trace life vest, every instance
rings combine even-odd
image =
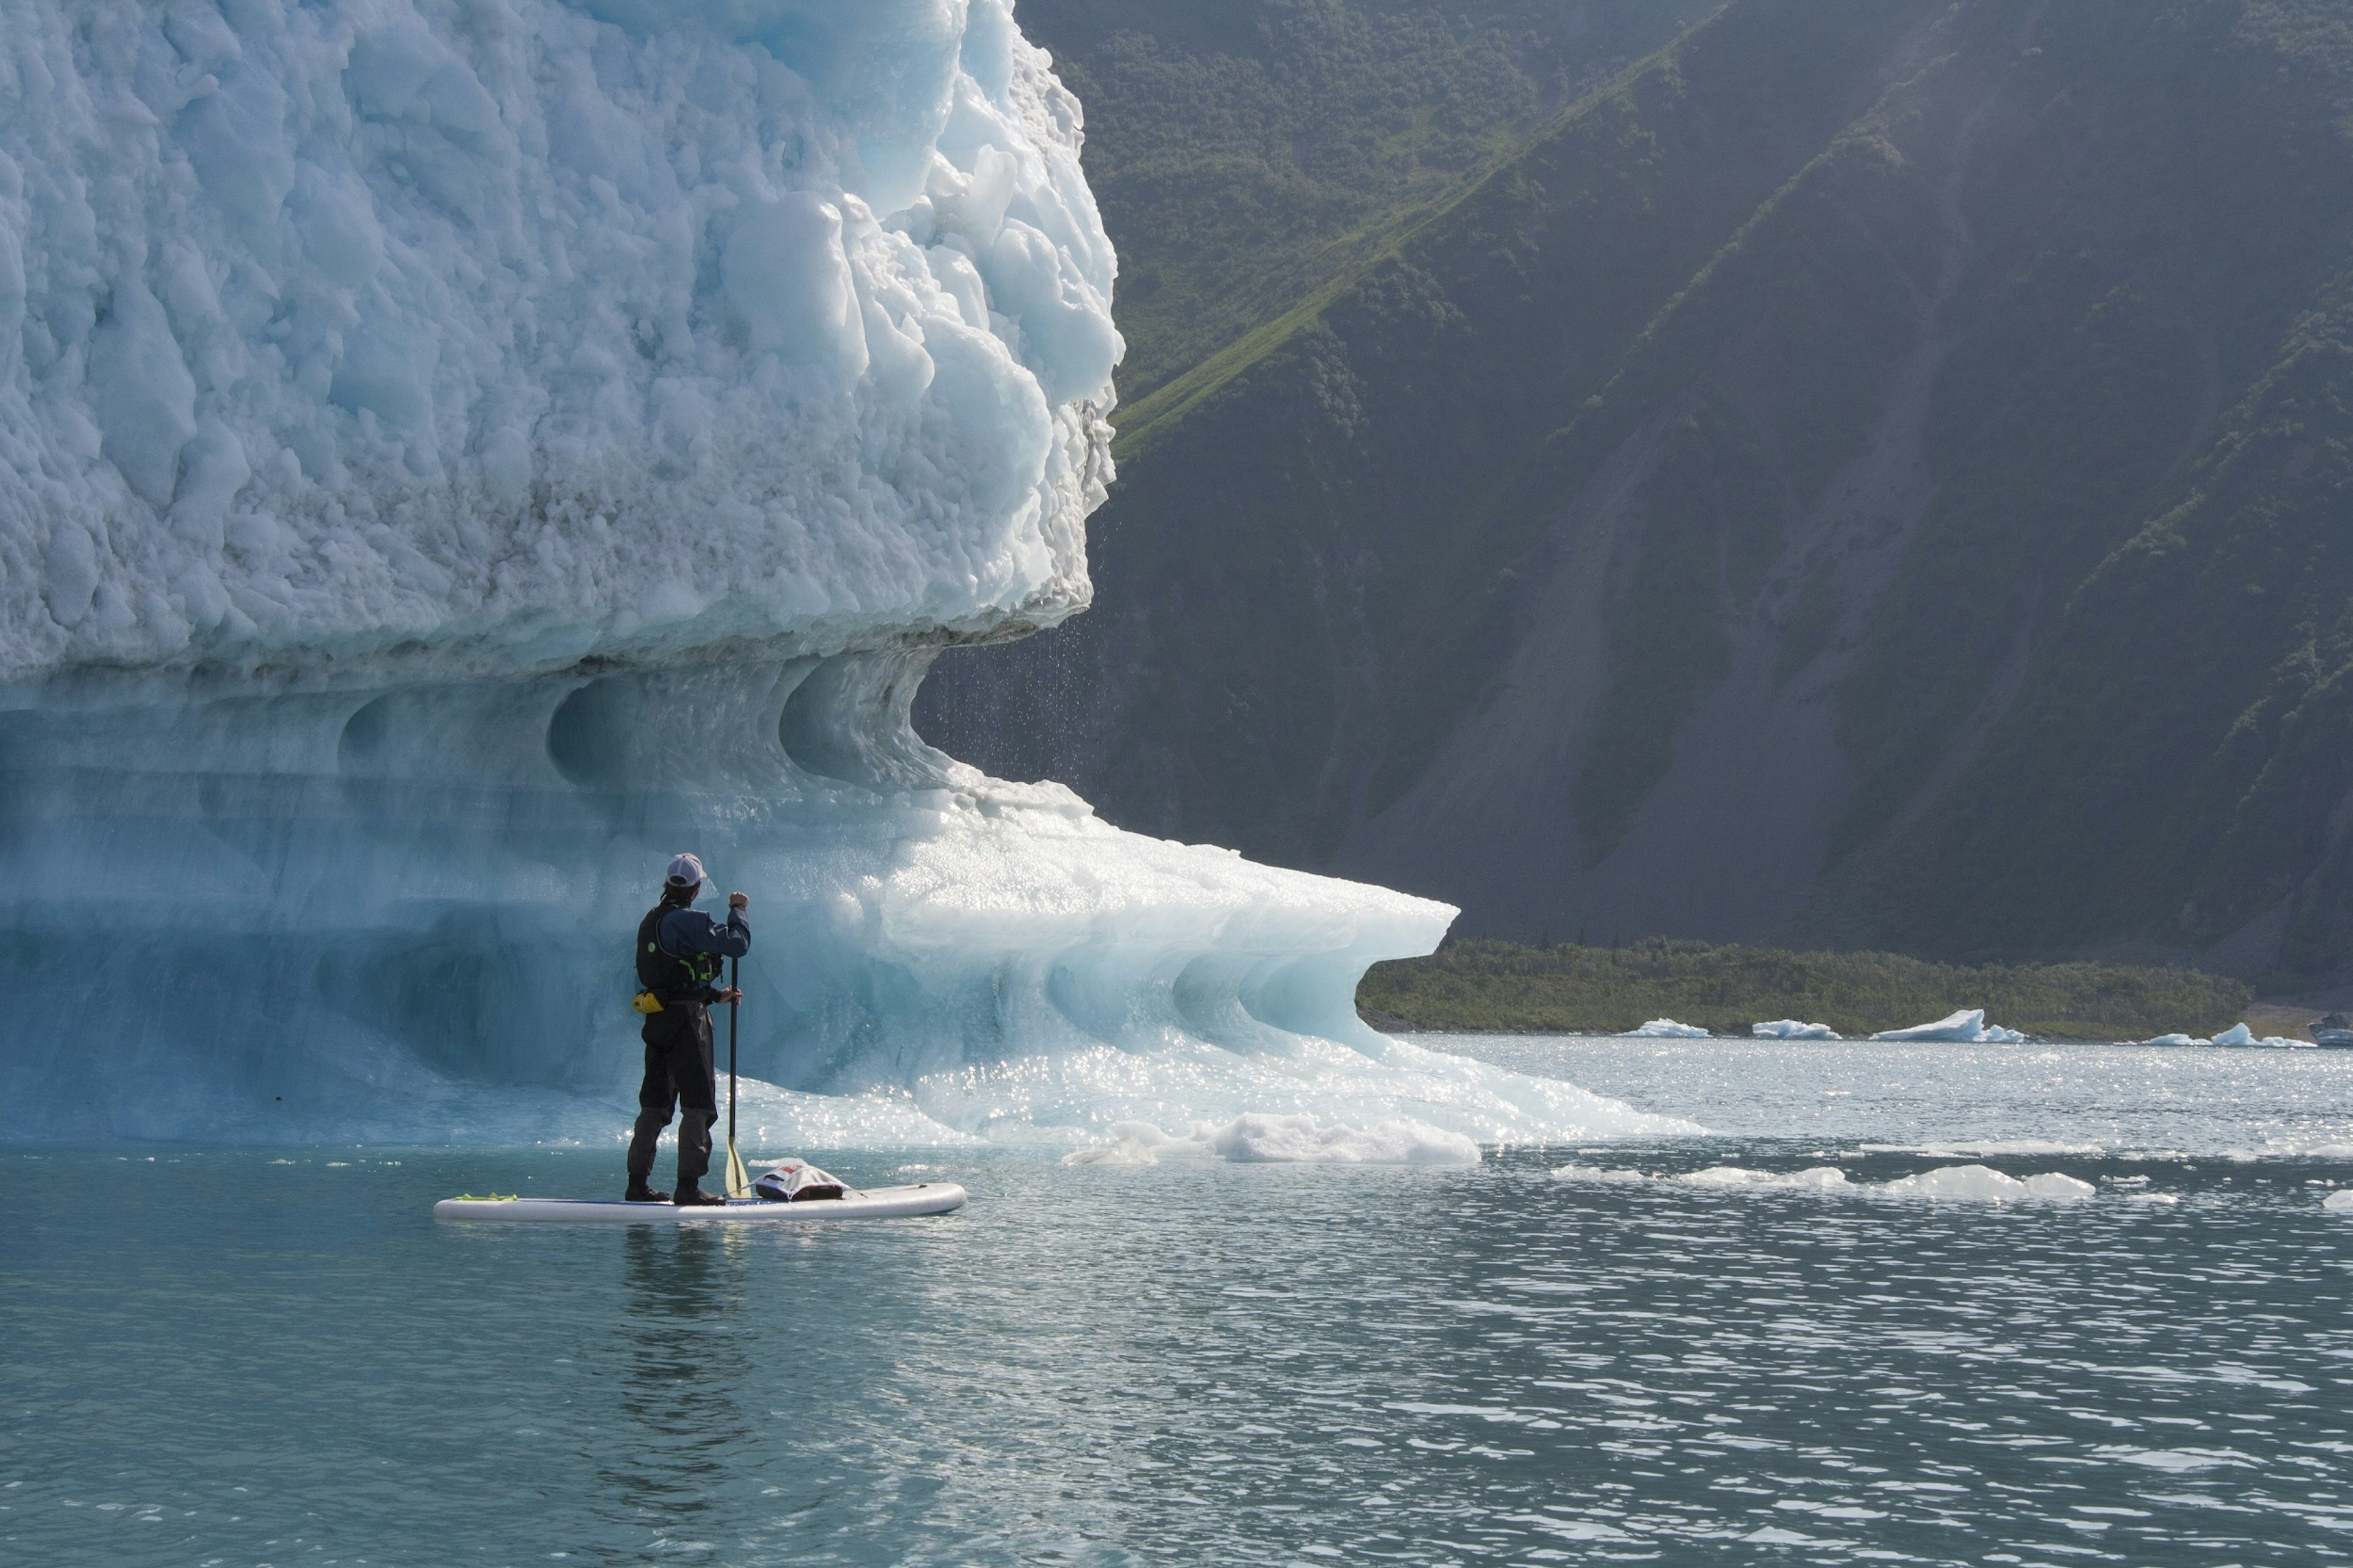
[[[636,969],[642,989],[635,1005],[638,1012],[651,1014],[671,1005],[699,1001],[702,991],[717,981],[723,961],[719,955],[707,953],[670,954],[660,948],[659,938],[659,924],[667,914],[688,906],[665,901],[649,912],[641,921],[637,939]]]

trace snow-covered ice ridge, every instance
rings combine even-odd
[[[0,1070],[0,1138],[607,1140],[628,1123],[639,1057],[627,944],[670,854],[688,848],[754,901],[742,1053],[760,1140],[1102,1142],[1122,1120],[1173,1128],[1259,1114],[1375,1130],[1410,1119],[1444,1142],[1657,1130],[1616,1102],[1380,1037],[1356,1016],[1354,986],[1369,963],[1430,951],[1454,914],[1447,906],[1116,831],[1064,788],[993,781],[923,743],[908,715],[938,649],[1049,626],[1087,604],[1083,521],[1108,483],[1114,259],[1080,171],[1081,111],[999,0],[0,0],[0,966],[13,1005]]]
[[[322,0],[322,4],[0,0],[0,679],[80,666],[265,667],[275,675],[550,669],[588,655],[643,663],[745,642],[822,654],[920,636],[974,637],[1055,624],[1089,600],[1082,521],[1108,482],[1114,257],[1080,170],[1081,109],[997,0]]]

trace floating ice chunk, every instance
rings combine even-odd
[[[1754,1023],[1751,1026],[1752,1036],[1761,1038],[1839,1040],[1842,1037],[1826,1025],[1789,1019]]]
[[[1131,1121],[1113,1124],[1114,1143],[1075,1151],[1064,1158],[1072,1164],[1146,1164],[1172,1159],[1214,1158],[1240,1163],[1366,1163],[1383,1164],[1475,1164],[1482,1157],[1478,1144],[1465,1136],[1403,1117],[1362,1128],[1306,1114],[1249,1114],[1222,1126],[1199,1122],[1187,1135],[1171,1135],[1150,1122]]]
[[[1643,1173],[1635,1169],[1621,1167],[1602,1167],[1568,1163],[1553,1169],[1550,1173],[1556,1178],[1563,1181],[1620,1184],[1642,1183],[1651,1179]]]
[[[1869,1037],[1872,1040],[1965,1043],[2023,1043],[2027,1037],[2021,1033],[1986,1024],[1984,1009],[1961,1010],[1934,1023],[1875,1033]]]
[[[2000,1203],[2031,1198],[2056,1201],[2073,1201],[2095,1195],[2094,1185],[2059,1173],[2047,1173],[2021,1180],[1979,1163],[1944,1167],[1883,1184],[1878,1190],[1892,1195]]]
[[[2213,1040],[2176,1032],[2158,1036],[2137,1043],[2147,1046],[2178,1047],[2204,1047],[2215,1044]]]
[[[1657,1183],[1719,1191],[1796,1190],[1884,1194],[1888,1195],[2001,1203],[2031,1200],[2070,1202],[2096,1195],[2094,1184],[2060,1173],[2045,1173],[2021,1180],[1980,1164],[1945,1167],[1882,1184],[1855,1184],[1838,1167],[1816,1166],[1795,1172],[1772,1172],[1732,1165],[1719,1165],[1671,1176],[1652,1176],[1630,1168],[1609,1168],[1571,1163],[1553,1169],[1552,1175],[1558,1180],[1600,1184]]]
[[[1682,1174],[1672,1179],[1682,1184],[1704,1187],[1750,1187],[1822,1190],[1843,1188],[1851,1184],[1845,1173],[1836,1167],[1818,1166],[1792,1173],[1777,1173],[1734,1166],[1717,1166]]]
[[[2353,1187],[2335,1191],[2323,1200],[2322,1206],[2325,1210],[2339,1212],[2353,1212]]]
[[[2187,1042],[2222,1047],[2312,1048],[2312,1042],[2277,1036],[2255,1037],[2248,1024],[2242,1022],[2210,1039]],[[2181,1043],[2174,1037],[2163,1037],[2160,1043]]]
[[[1710,1037],[1711,1031],[1702,1026],[1683,1024],[1670,1018],[1660,1018],[1648,1021],[1637,1028],[1624,1032],[1617,1037],[1661,1037],[1691,1038]]]

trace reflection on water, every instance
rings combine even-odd
[[[1590,1044],[1482,1042],[1534,1068],[1575,1051],[1607,1089],[1730,1131],[1713,1138],[1510,1152],[1468,1170],[1181,1164],[1077,1167],[1005,1150],[923,1155],[976,1193],[964,1214],[934,1220],[754,1229],[435,1226],[428,1200],[457,1187],[597,1191],[609,1155],[159,1152],[157,1165],[45,1152],[0,1156],[26,1191],[71,1184],[111,1219],[25,1205],[0,1223],[0,1327],[10,1347],[0,1438],[0,1561],[183,1563],[703,1561],[743,1564],[1549,1561],[2310,1563],[2353,1542],[2353,1217],[2320,1206],[2353,1177],[2337,1067],[2217,1065],[2199,1102],[2192,1070],[2131,1057],[1637,1056]],[[1896,1183],[1963,1163],[2088,1184],[2088,1197],[1930,1200]],[[1844,1186],[1677,1179],[1715,1166],[1778,1175],[1835,1168]],[[825,1155],[853,1182],[889,1180],[901,1155]]]
[[[698,1505],[747,1426],[741,1392],[746,1380],[744,1334],[736,1330],[754,1316],[743,1264],[747,1237],[712,1226],[631,1227],[618,1237],[621,1290],[611,1337],[603,1341],[608,1359],[617,1362],[613,1443],[599,1445],[594,1455],[607,1487],[598,1496],[598,1511],[618,1521],[651,1523]]]

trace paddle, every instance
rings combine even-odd
[[[733,1200],[752,1197],[750,1180],[737,1149],[736,1105],[738,1088],[737,1061],[737,1023],[740,1003],[730,1002],[730,1098],[728,1109],[726,1195]],[[730,989],[740,991],[740,958],[731,961]]]

